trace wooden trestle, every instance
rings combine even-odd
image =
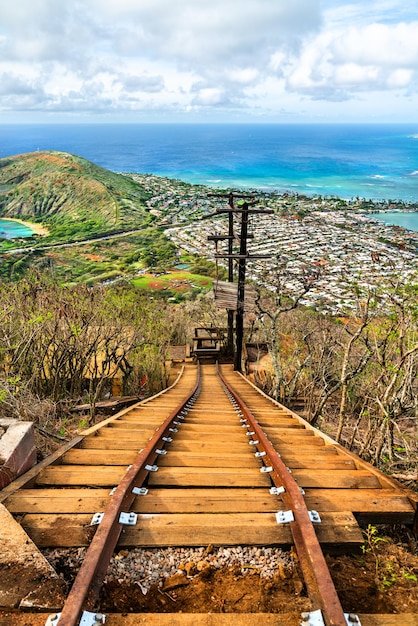
[[[158,471],[149,474],[147,496],[136,496],[132,510],[140,514],[138,524],[122,531],[119,546],[165,546],[246,545],[289,545],[292,541],[288,526],[277,523],[275,513],[284,508],[280,496],[270,494],[270,477],[260,471],[262,463],[255,455],[238,415],[228,399],[217,377],[214,365],[203,365],[201,393],[167,446],[168,454],[159,456]],[[171,389],[125,410],[89,430],[49,466],[45,461],[2,491],[1,499],[11,513],[18,516],[25,531],[39,547],[86,546],[95,531],[89,524],[94,513],[103,511],[110,497],[110,491],[119,481],[160,424],[196,382],[196,366],[187,363],[183,374]],[[265,396],[229,366],[222,366],[222,373],[247,405],[305,493],[308,508],[319,512],[322,521],[317,527],[317,534],[322,546],[350,551],[364,541],[357,522],[390,523],[413,523],[417,497],[310,426],[295,414]]]

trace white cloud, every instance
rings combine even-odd
[[[403,23],[392,25],[374,23],[366,26],[336,33],[336,37],[332,45],[332,52],[335,62],[343,61],[348,62],[373,64],[382,67],[418,67],[418,22],[412,22],[408,24]]]
[[[418,21],[413,0],[371,0],[365,5],[361,0],[239,0],[158,0],[20,0],[0,4],[0,111],[41,110],[43,102],[46,111],[95,111],[123,112],[209,110],[260,116],[305,115],[310,109],[315,116],[318,101],[325,102],[340,120],[341,111],[357,111],[361,99],[361,111],[384,109],[389,99],[374,97],[379,93],[391,94],[409,110],[418,87]]]
[[[407,24],[374,24],[359,25],[355,28],[341,26],[325,28],[322,32],[306,41],[300,55],[291,59],[284,72],[289,89],[310,95],[314,98],[333,99],[348,99],[357,97],[358,92],[386,91],[390,89],[407,90],[414,88],[418,70],[418,21]]]

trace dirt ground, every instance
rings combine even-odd
[[[293,553],[293,562],[286,566],[280,566],[272,578],[261,577],[257,567],[242,569],[239,565],[217,569],[209,564],[199,571],[185,563],[185,570],[154,584],[146,595],[142,592],[140,584],[121,584],[116,581],[109,581],[103,589],[99,608],[101,612],[110,614],[173,613],[266,613],[275,614],[300,613],[312,610],[299,570],[297,559]],[[326,557],[344,612],[360,614],[398,614],[407,613],[418,616],[418,557],[416,537],[401,527],[389,537],[374,527],[368,527],[363,551],[356,555],[334,556]],[[13,610],[0,612],[0,626],[45,624],[30,615]],[[22,579],[22,572],[9,570],[7,576],[9,585],[18,584]],[[65,582],[70,583],[76,571],[66,569]],[[57,590],[50,590],[52,599]],[[64,578],[64,567],[60,574]],[[399,626],[403,622],[400,615]]]
[[[159,584],[155,584],[145,596],[137,584],[122,584],[110,581],[104,588],[99,608],[104,612],[126,612],[173,613],[178,612],[201,613],[249,613],[253,612],[284,613],[290,610],[299,612],[312,610],[298,568],[281,569],[270,579],[261,578],[257,569],[243,572],[239,566],[217,570],[209,566],[193,576],[187,576],[186,572],[177,574]],[[415,540],[409,539],[404,543],[372,532],[367,538],[362,552],[358,555],[326,557],[344,612],[379,614],[404,613],[418,614],[418,558]]]

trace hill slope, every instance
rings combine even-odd
[[[51,234],[58,236],[104,232],[137,228],[150,219],[142,202],[148,197],[142,186],[129,177],[106,170],[80,157],[61,152],[50,151],[30,153],[0,159],[0,216],[23,219],[45,223],[50,227]]]

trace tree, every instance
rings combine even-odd
[[[273,285],[271,291],[264,291],[257,287],[256,306],[258,319],[266,342],[268,346],[272,364],[274,379],[273,387],[271,391],[274,398],[283,402],[289,401],[294,393],[300,376],[310,359],[310,355],[305,353],[298,341],[294,342],[282,332],[282,322],[285,315],[296,310],[301,300],[315,285],[320,276],[320,270],[312,268],[291,269],[286,261],[269,271],[269,282]],[[292,366],[290,369],[283,358],[285,343],[291,344],[292,358]],[[261,283],[265,282],[262,277]],[[273,274],[273,281],[270,279]]]

